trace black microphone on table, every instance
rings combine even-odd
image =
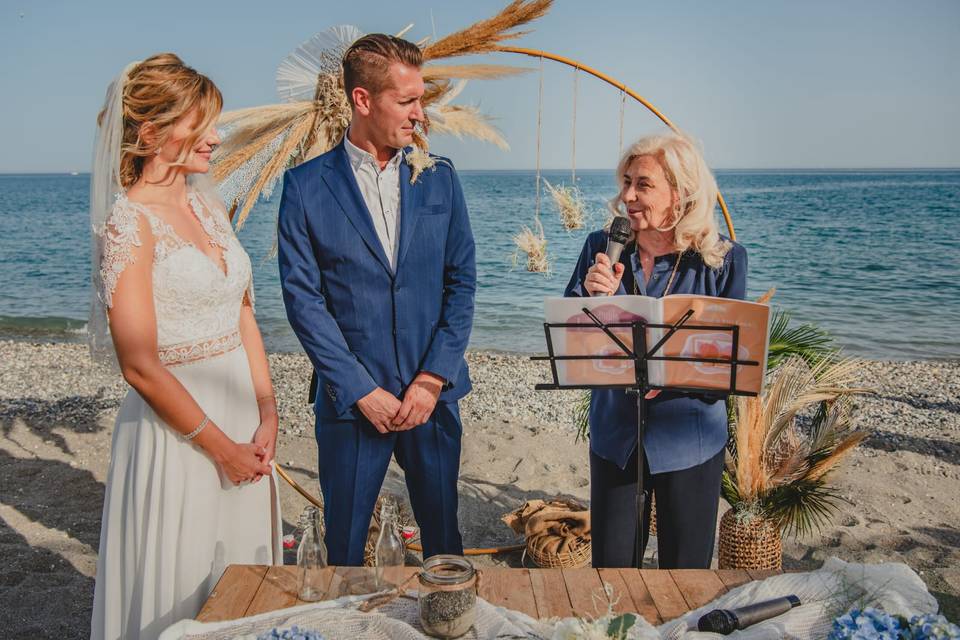
[[[697,627],[698,631],[717,633],[727,635],[737,630],[742,630],[752,625],[780,615],[802,604],[796,595],[787,596],[761,602],[732,609],[716,609],[709,612],[700,617]]]

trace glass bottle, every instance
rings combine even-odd
[[[405,557],[405,546],[400,536],[398,528],[398,514],[396,505],[392,501],[384,500],[381,505],[380,514],[380,530],[375,550],[376,586],[379,590],[386,586],[384,579],[384,571],[385,567],[403,566]]]
[[[298,595],[300,600],[307,601],[317,601],[323,598],[324,592],[322,584],[323,570],[327,565],[327,552],[324,541],[324,530],[319,509],[314,506],[310,506],[305,509],[300,521],[304,527],[303,534],[298,549],[297,557],[298,571]]]

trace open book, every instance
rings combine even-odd
[[[604,324],[629,323],[643,320],[651,324],[675,323],[691,308],[695,314],[653,355],[730,360],[733,346],[733,331],[699,328],[706,325],[739,325],[738,359],[758,362],[759,366],[737,365],[736,390],[742,393],[759,393],[762,387],[767,356],[770,309],[768,305],[716,297],[678,294],[660,298],[629,295],[591,298],[545,298],[546,323],[576,323],[583,327],[550,328],[553,355],[588,355],[601,356],[624,355],[623,350],[582,311],[585,306]],[[683,387],[710,390],[730,389],[731,364],[720,363],[650,360],[648,364],[648,384],[652,386]],[[635,385],[634,361],[628,359],[609,359],[557,360],[558,381],[560,385]],[[633,349],[632,328],[628,326],[610,329],[628,348]],[[646,349],[652,348],[667,332],[663,329],[647,328],[646,333]]]

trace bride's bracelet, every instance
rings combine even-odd
[[[261,396],[256,399],[258,405],[264,404],[269,401],[276,406],[276,398],[274,394],[270,394],[268,395]]]
[[[200,433],[208,424],[210,420],[208,416],[205,413],[203,419],[197,428],[190,433],[183,436],[185,440],[189,441],[193,439],[200,434]]]

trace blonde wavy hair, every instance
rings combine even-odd
[[[690,249],[699,253],[705,264],[712,268],[719,268],[732,244],[720,237],[714,210],[717,201],[718,191],[716,180],[693,141],[683,134],[667,133],[643,137],[631,145],[622,156],[617,166],[616,175],[619,185],[631,161],[640,156],[651,156],[656,158],[663,169],[667,179],[678,198],[679,205],[670,224],[658,231],[674,231],[674,248],[681,253]],[[614,216],[626,216],[619,193],[608,202],[608,208]]]
[[[222,108],[223,101],[221,92],[210,79],[187,65],[174,53],[160,53],[147,58],[132,68],[128,74],[123,89],[123,130],[120,165],[120,184],[126,190],[140,179],[145,161],[167,142],[176,123],[196,109],[198,121],[192,134],[184,141],[174,166],[184,164],[190,152],[217,118]],[[156,130],[155,140],[149,144],[141,138],[142,127],[149,122]],[[105,112],[98,114],[98,124],[102,123]]]

